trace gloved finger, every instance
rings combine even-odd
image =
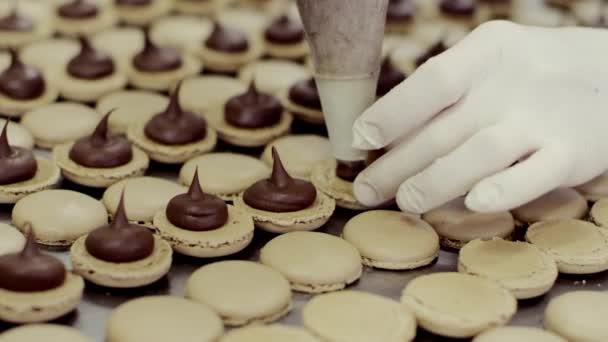
[[[447,155],[436,160],[427,168],[418,174],[405,181],[400,187],[396,197],[397,203],[402,210],[417,213],[423,213],[466,193],[474,185],[483,178],[502,170],[533,149],[532,141],[526,141],[526,135],[516,133],[512,126],[504,123],[481,130],[452,152]]]
[[[400,184],[408,178],[419,172],[432,163],[435,159],[448,153],[465,141],[474,133],[477,128],[474,116],[468,115],[467,103],[461,102],[452,107],[448,108],[415,135],[413,135],[394,147],[388,152],[359,174],[354,183],[354,194],[359,202],[368,206],[375,206],[394,198]]]
[[[564,149],[558,146],[542,148],[527,159],[503,171],[481,181],[472,189],[466,198],[465,203],[469,209],[480,212],[492,212],[508,210],[515,208],[537,198],[550,191],[564,184],[571,169],[570,159]]]

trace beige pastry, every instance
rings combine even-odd
[[[296,118],[304,122],[315,124],[323,124],[325,120],[322,110],[319,96],[314,78],[311,77],[307,79],[302,79],[283,89],[278,92],[277,95],[285,109]]]
[[[490,239],[496,237],[510,239],[515,227],[514,219],[509,212],[486,213],[476,213],[466,208],[463,197],[451,201],[440,207],[432,210],[423,215],[423,219],[433,226],[441,238],[441,244],[446,247],[458,249],[465,245],[468,242],[477,239]]]
[[[460,250],[457,269],[461,272],[488,278],[496,281],[511,291],[517,299],[526,299],[536,297],[547,293],[555,283],[558,275],[558,269],[554,259],[530,243],[506,241],[499,238],[486,241],[480,240],[474,240],[468,243]]]
[[[64,342],[93,342],[92,339],[80,333],[77,329],[57,324],[30,324],[13,328],[0,334],[0,340],[7,342],[29,342],[47,340],[51,339],[52,340]]]
[[[429,331],[442,336],[457,338],[465,338],[474,336],[492,327],[505,325],[517,311],[517,301],[509,291],[494,281],[485,278],[459,273],[444,272],[420,276],[409,282],[402,294],[401,301],[404,305],[413,311],[420,326]]]
[[[541,221],[567,219],[580,219],[587,215],[589,209],[585,198],[575,190],[568,188],[561,188],[552,191],[542,196],[531,202],[512,210],[513,215],[517,221],[523,224],[530,224]]]
[[[127,70],[133,57],[144,48],[144,34],[142,29],[135,27],[116,27],[97,33],[91,37],[92,44],[97,48],[107,52],[112,55],[122,69]]]
[[[376,341],[391,342],[402,342],[413,341],[416,334],[416,320],[411,311],[396,301],[370,293],[355,291],[342,291],[319,295],[310,300],[303,308],[303,318],[304,326],[324,341],[333,342],[345,341],[356,342]]]
[[[569,341],[604,341],[608,340],[608,326],[604,323],[603,319],[608,312],[608,293],[597,291],[574,291],[559,296],[551,300],[545,309],[544,324],[546,329],[560,335]]]
[[[237,27],[216,22],[211,33],[195,52],[205,65],[206,69],[216,72],[230,74],[235,73],[243,66],[259,58],[264,52],[263,45],[260,39],[254,35],[246,35],[252,31],[242,31]],[[230,39],[225,39],[225,37],[230,37]]]
[[[145,2],[141,5],[135,4],[137,5],[115,3],[115,7],[116,13],[122,22],[133,25],[145,26],[167,14],[172,10],[174,2],[173,0],[152,0],[148,2]]]
[[[585,221],[575,220],[571,220],[548,221],[536,223],[530,226],[526,234],[526,240],[535,245],[540,249],[552,257],[556,261],[558,268],[561,273],[573,274],[585,274],[601,272],[608,269],[608,231]]]
[[[598,225],[602,227],[608,227],[608,199],[601,199],[594,204],[590,212],[590,217],[591,221]]]
[[[514,341],[547,342],[567,342],[565,339],[551,332],[537,328],[518,326],[509,326],[505,327],[500,327],[488,330],[476,336],[471,342],[510,342]]]
[[[269,176],[270,174],[270,168],[259,160],[246,155],[231,153],[212,153],[196,157],[186,162],[182,167],[179,174],[179,183],[189,186],[193,178],[194,173],[198,168],[199,181],[205,192],[215,195],[227,201],[231,201],[240,193],[256,182]]]
[[[29,127],[23,123],[23,118],[20,123],[15,122],[9,120],[7,131],[8,136],[8,140],[11,146],[21,147],[25,149],[30,150],[34,148],[34,140],[33,133]],[[6,124],[6,119],[0,117],[0,126],[4,127]]]
[[[180,13],[191,15],[195,15],[210,16],[220,11],[227,6],[231,4],[235,0],[203,0],[199,1],[195,0],[175,0],[175,10]]]
[[[6,22],[6,24],[0,25],[0,27],[8,27],[5,29],[0,29],[0,47],[5,48],[18,48],[33,42],[39,41],[49,37],[53,32],[53,23],[51,15],[51,9],[48,2],[44,2],[33,0],[20,0],[19,2],[5,1],[0,2],[0,22]],[[13,21],[19,21],[18,29],[14,27]]]
[[[237,326],[266,323],[275,321],[286,315],[291,310],[291,291],[289,281],[278,272],[267,266],[255,262],[231,260],[213,263],[200,268],[191,275],[186,284],[186,297],[209,306],[220,315],[226,325]],[[243,283],[242,279],[248,280]]]
[[[343,289],[350,284],[354,282],[360,277],[362,272],[361,257],[356,248],[347,242],[337,237],[328,234],[316,232],[291,232],[276,237],[268,242],[262,249],[260,255],[260,262],[275,269],[280,272],[289,280],[294,291],[310,293],[318,293],[335,291]]]
[[[358,202],[355,197],[353,191],[353,183],[339,178],[336,174],[337,163],[334,159],[330,159],[318,163],[312,170],[310,178],[313,184],[320,190],[335,200],[338,207],[354,210],[364,210],[369,208]]]
[[[389,58],[392,64],[398,69],[407,75],[411,74],[418,68],[417,61],[418,58],[426,53],[424,45],[419,42],[412,39],[408,39],[399,43],[395,48],[389,55]]]
[[[112,111],[109,121],[110,130],[116,133],[126,133],[128,127],[138,122],[148,121],[151,117],[165,109],[169,101],[168,97],[151,91],[129,90],[124,90],[109,94],[101,98],[97,103],[96,110],[102,115]]]
[[[332,156],[331,146],[328,139],[324,137],[316,135],[303,134],[301,135],[290,135],[278,138],[266,146],[261,156],[261,160],[271,167],[272,163],[272,147],[276,148],[280,155],[284,166],[288,173],[293,176],[305,179],[309,178],[313,168],[321,161],[326,160]]]
[[[227,8],[217,14],[217,21],[223,25],[229,27],[233,27],[243,32],[245,32],[252,37],[259,37],[261,32],[266,28],[270,20],[269,14],[273,14],[264,10],[249,8],[246,5],[241,7],[237,7]]]
[[[157,20],[153,23],[150,29],[150,36],[153,41],[161,46],[167,46],[179,49],[183,51],[194,51],[198,49],[200,45],[204,42],[211,32],[213,25],[211,21],[206,18],[202,18],[186,14],[193,14],[188,12],[184,15],[176,15],[164,17]],[[204,3],[213,3],[213,0],[198,1]]]
[[[114,0],[98,0],[91,2],[87,0],[58,0],[53,9],[55,11],[54,24],[55,30],[61,34],[67,36],[90,35],[110,28],[115,25],[118,19],[111,2]]]
[[[18,252],[22,250],[26,240],[23,234],[18,230],[14,227],[8,224],[4,223],[0,223],[0,255],[14,253]]]
[[[592,201],[597,201],[603,198],[608,197],[608,172],[603,174],[584,184],[577,186],[576,190],[584,196],[587,200]]]
[[[181,89],[180,104],[187,110],[198,112],[204,114],[213,109],[224,105],[229,99],[242,93],[247,90],[247,85],[234,78],[220,75],[205,75],[203,76],[197,76],[188,78],[182,81]]]
[[[260,342],[279,341],[302,342],[320,342],[320,340],[315,337],[305,329],[290,326],[275,324],[277,325],[255,325],[233,330],[224,335],[219,341],[222,342]]]
[[[20,56],[24,63],[37,67],[53,77],[59,72],[63,70],[71,58],[78,54],[80,48],[78,43],[75,39],[69,38],[48,38],[50,39],[41,40],[27,45],[20,49]]]
[[[283,60],[265,60],[251,63],[243,67],[239,72],[238,77],[246,84],[254,82],[259,91],[272,94],[276,94],[288,88],[297,81],[308,79],[311,75],[307,68],[297,63]]]
[[[277,17],[271,22],[264,32],[264,39],[266,54],[274,58],[281,59],[295,60],[296,61],[301,60],[309,54],[309,47],[305,37],[302,23],[298,13],[292,14],[288,12]]]

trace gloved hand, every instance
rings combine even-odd
[[[364,170],[355,181],[354,192],[359,201],[371,207],[395,197],[401,210],[422,213],[467,193],[466,204],[469,209],[482,212],[507,210],[523,204],[557,187],[578,185],[598,175],[608,167],[608,31],[579,28],[546,29],[522,26],[504,21],[493,21],[480,26],[450,50],[430,60],[403,82],[367,110],[354,124],[354,147],[366,150],[393,147],[388,153]]]

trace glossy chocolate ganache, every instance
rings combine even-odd
[[[213,30],[209,37],[205,41],[205,46],[210,49],[217,51],[229,53],[241,53],[247,51],[249,47],[248,37],[242,32],[236,29],[226,27],[216,22],[214,25]]]
[[[144,47],[142,51],[135,55],[132,62],[134,67],[138,70],[145,72],[164,72],[179,69],[183,63],[182,58],[178,50],[170,47],[160,47],[153,42],[150,37],[149,31],[147,28],[144,32],[145,40]]]
[[[169,145],[181,145],[195,142],[205,138],[207,131],[207,122],[200,116],[191,112],[184,111],[179,103],[179,94],[181,87],[181,81],[171,95],[169,104],[164,111],[156,115],[145,125],[144,130],[145,135],[150,139],[159,143]]]
[[[251,207],[257,209],[272,212],[293,212],[305,209],[311,206],[316,201],[316,188],[310,182],[300,179],[292,178],[285,169],[275,148],[272,148],[273,162],[273,170],[270,178],[259,181],[254,184],[245,191],[243,195],[244,202]]]
[[[8,133],[7,133],[9,121],[7,120],[0,136],[0,185],[12,184],[32,179],[36,174],[38,168],[36,159],[31,151],[20,147],[10,146],[8,140]]]
[[[79,39],[81,48],[79,54],[70,60],[67,66],[67,70],[70,75],[79,79],[94,80],[100,79],[111,75],[114,73],[115,67],[114,61],[110,55],[95,48],[91,44],[88,38],[82,35]]]
[[[87,19],[95,17],[98,13],[99,9],[93,0],[74,0],[58,7],[57,14],[61,17],[71,19]]]
[[[115,4],[119,6],[146,6],[151,5],[153,0],[115,0]]]
[[[470,17],[474,16],[477,8],[476,0],[442,0],[440,4],[440,9],[443,14],[454,16],[463,17]]]
[[[25,223],[24,229],[27,235],[27,239],[24,247],[21,252],[10,254],[0,256],[0,288],[11,291],[20,292],[37,292],[51,290],[57,288],[63,284],[65,280],[67,272],[62,262],[56,258],[40,252],[35,240],[35,236],[30,223]]]
[[[196,231],[204,231],[216,229],[224,225],[228,219],[228,211],[227,206],[223,200],[216,196],[204,192],[199,184],[198,171],[197,169],[194,174],[192,182],[187,193],[178,195],[169,201],[166,210],[166,215],[169,221],[174,225],[185,230]]]
[[[269,27],[265,30],[264,35],[266,40],[272,43],[279,44],[296,44],[304,40],[304,31],[302,25],[291,19],[288,15],[283,15],[273,21]]]
[[[35,25],[34,21],[30,18],[24,15],[20,14],[15,5],[11,12],[7,16],[0,18],[0,31],[25,32],[30,32],[34,30]]]
[[[320,110],[322,109],[321,104],[320,97],[316,85],[314,78],[311,78],[304,80],[299,81],[290,87],[288,95],[290,100],[296,104],[300,105],[304,107]]]
[[[414,17],[416,11],[416,7],[413,0],[390,0],[388,5],[387,12],[387,22],[392,23],[396,23],[407,22],[411,21]]]
[[[278,123],[281,119],[283,108],[281,104],[277,98],[271,95],[259,92],[256,88],[253,81],[247,91],[243,94],[238,95],[229,99],[225,105],[225,120],[231,125],[242,128],[248,128],[252,129],[272,126]]]
[[[108,121],[112,111],[109,111],[99,123],[93,133],[76,141],[69,152],[70,159],[76,163],[83,166],[93,168],[112,168],[127,164],[132,160],[133,155],[131,142],[123,135],[113,135],[109,133],[108,126]]]
[[[144,259],[152,254],[154,250],[155,242],[152,232],[148,229],[142,226],[130,224],[127,219],[124,202],[124,192],[123,192],[112,222],[108,225],[100,227],[89,233],[85,241],[85,245],[88,253],[98,259],[114,263],[122,263],[133,262]]]
[[[0,74],[0,92],[6,96],[13,99],[26,101],[27,100],[32,100],[41,97],[44,93],[46,88],[46,84],[42,73],[36,68],[32,66],[24,64],[15,50],[10,50],[11,58],[11,63],[7,69]]]

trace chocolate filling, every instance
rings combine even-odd
[[[94,48],[86,37],[82,36],[79,39],[81,47],[79,54],[70,60],[67,66],[67,70],[70,75],[80,79],[95,80],[103,78],[113,74],[115,69],[114,63],[111,56],[99,50]]]
[[[239,53],[247,51],[249,47],[248,37],[243,33],[235,29],[225,27],[216,22],[212,32],[205,42],[205,46],[213,50],[229,53]]]
[[[73,1],[60,6],[57,10],[58,15],[65,18],[74,19],[85,19],[92,18],[96,16],[98,12],[98,8],[96,4],[89,0],[73,0]]]
[[[191,112],[183,111],[178,98],[181,87],[181,81],[171,95],[169,104],[164,111],[156,115],[145,125],[144,130],[145,135],[150,139],[157,142],[168,145],[179,145],[191,143],[205,138],[207,131],[207,123],[202,117]]]
[[[342,161],[338,160],[337,165],[336,172],[336,176],[346,181],[351,182],[355,180],[359,173],[365,169],[367,165],[366,161]]]
[[[432,46],[422,55],[417,58],[415,62],[418,67],[425,63],[427,60],[440,54],[447,50],[447,48],[443,42],[444,41],[439,41]]]
[[[144,49],[133,58],[133,64],[136,69],[146,72],[162,72],[175,70],[181,67],[183,61],[181,56],[177,49],[166,47],[158,47],[151,39],[148,30],[145,30],[145,40]]]
[[[470,17],[474,15],[476,11],[476,4],[475,0],[443,0],[440,4],[440,9],[443,14],[451,15],[453,16]]]
[[[10,14],[0,19],[0,31],[28,32],[34,30],[34,22],[28,17],[19,14],[16,8],[13,8]]]
[[[377,86],[376,95],[380,97],[386,95],[389,91],[400,83],[405,80],[406,76],[392,64],[389,58],[385,58],[381,66],[378,82]]]
[[[302,210],[311,206],[316,201],[316,188],[309,182],[304,180],[292,178],[286,171],[274,146],[272,152],[274,163],[272,173],[270,178],[256,182],[244,192],[243,199],[246,204],[256,209],[272,212],[292,212]]]
[[[35,175],[38,168],[37,163],[32,151],[18,147],[14,147],[9,145],[7,132],[9,121],[7,120],[0,136],[0,185],[12,184],[32,179]]]
[[[310,79],[298,81],[289,89],[289,93],[288,95],[290,100],[299,105],[309,108],[320,110],[322,109],[319,95],[314,78],[310,78]]]
[[[27,233],[27,238],[25,246],[21,252],[10,254],[0,256],[0,288],[11,291],[20,292],[36,292],[45,291],[57,288],[64,283],[66,276],[66,270],[62,262],[54,257],[41,253],[36,245],[35,236],[30,224],[26,223],[24,228]]]
[[[304,40],[304,32],[302,26],[290,19],[287,15],[283,15],[271,23],[271,24],[265,31],[265,38],[270,42],[278,44],[295,44],[300,42]]]
[[[85,245],[88,252],[94,257],[108,262],[117,263],[122,263],[133,262],[144,259],[153,253],[155,243],[153,235],[147,228],[138,225],[130,224],[127,219],[124,204],[124,191],[115,214],[112,223],[98,228],[88,234],[85,241]]]
[[[416,8],[412,0],[390,0],[388,5],[387,12],[387,21],[396,23],[403,22],[408,22],[414,18]]]
[[[231,125],[243,128],[257,128],[268,127],[277,124],[281,119],[283,108],[278,100],[274,96],[258,92],[253,82],[244,94],[238,95],[229,99],[225,105],[225,120]]]
[[[115,0],[115,4],[121,6],[147,6],[152,4],[152,0]]]
[[[111,135],[108,131],[108,121],[109,117],[112,112],[108,112],[99,123],[93,133],[76,141],[69,152],[70,159],[76,163],[83,166],[93,168],[112,168],[124,165],[131,161],[133,157],[131,143],[122,135]]]
[[[10,66],[0,74],[0,92],[13,99],[22,100],[30,100],[38,98],[44,93],[46,86],[45,81],[41,73],[36,68],[22,63],[16,51],[12,50],[10,52],[12,60]]]
[[[174,225],[185,230],[196,231],[204,231],[216,229],[224,225],[228,219],[228,210],[226,205],[223,200],[216,196],[204,193],[200,185],[198,175],[198,170],[196,170],[188,192],[185,194],[178,195],[170,200],[166,209],[166,214],[169,221]]]

